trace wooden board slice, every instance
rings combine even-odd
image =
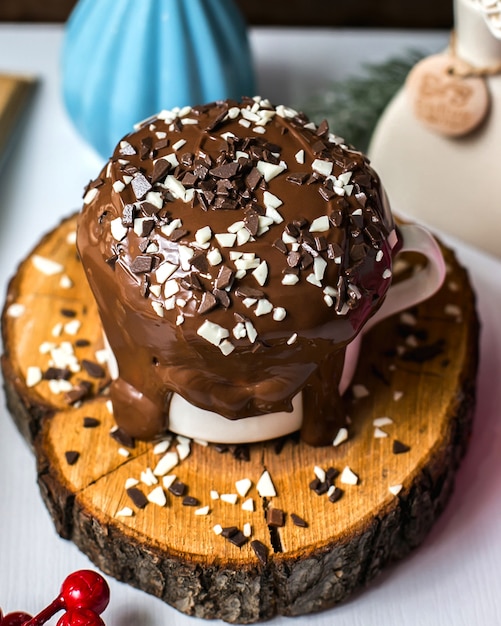
[[[473,293],[467,275],[450,250],[443,249],[448,265],[447,283],[433,299],[405,314],[386,320],[364,338],[359,366],[347,399],[350,421],[348,440],[337,447],[311,448],[291,438],[224,451],[192,441],[180,446],[191,453],[167,473],[186,485],[186,495],[196,498],[196,506],[183,506],[183,496],[172,495],[159,475],[157,484],[146,485],[161,456],[152,443],[117,441],[109,435],[114,423],[106,393],[107,379],[90,376],[83,368],[72,373],[66,386],[87,381],[91,387],[87,396],[75,404],[46,379],[28,388],[26,374],[49,367],[50,350],[65,349],[74,370],[78,370],[84,359],[95,362],[102,346],[99,319],[74,248],[75,220],[73,216],[48,235],[21,265],[9,288],[2,324],[5,351],[2,362],[8,404],[19,428],[33,447],[38,463],[38,480],[43,497],[60,535],[75,542],[103,571],[160,598],[187,614],[247,624],[279,614],[295,616],[330,607],[373,579],[387,564],[419,545],[446,504],[453,487],[455,471],[468,443],[474,406],[479,330]],[[335,502],[311,489],[315,467],[342,472],[332,482],[343,496]],[[144,495],[165,494],[165,506],[152,502],[139,509],[125,489],[127,479],[138,479],[137,487]],[[214,531],[214,526],[244,530],[249,523],[252,535],[240,548]],[[262,497],[256,486],[264,471],[268,471],[277,495]],[[286,519],[282,527],[268,525],[267,513],[270,508],[283,510]],[[239,496],[235,482],[248,478],[253,482],[247,494]],[[412,270],[419,260],[413,257],[395,269],[396,274]],[[342,482],[345,467],[358,477],[356,485]],[[210,495],[237,494],[236,505]],[[99,420],[94,428],[84,426],[86,416]],[[306,528],[293,524],[293,514],[306,521]],[[257,540],[262,546],[261,560],[251,545]],[[241,509],[250,497],[255,510]],[[207,505],[208,515],[195,514]],[[133,511],[131,516],[122,515],[124,508]],[[49,259],[58,265],[46,265],[42,259]]]

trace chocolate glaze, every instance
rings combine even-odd
[[[239,103],[227,101],[181,111],[165,112],[143,123],[119,144],[107,165],[87,189],[78,228],[77,245],[110,344],[118,362],[120,376],[112,385],[111,394],[116,422],[134,437],[149,439],[167,430],[169,401],[174,391],[195,405],[233,419],[291,409],[292,398],[302,389],[305,414],[302,438],[313,445],[329,444],[344,418],[337,388],[343,365],[345,347],[380,306],[391,281],[382,274],[391,268],[398,238],[388,236],[395,228],[380,182],[364,155],[344,145],[324,124],[317,128],[301,115],[282,107],[273,108],[267,101],[246,99]],[[265,260],[268,269],[262,286],[250,270],[239,273],[230,252],[254,253],[258,264]],[[243,243],[224,248],[215,237],[239,221]],[[198,333],[205,322],[217,324],[227,336],[216,346]],[[168,261],[176,267],[165,283],[158,285],[156,270]],[[196,242],[195,233],[208,225],[212,235],[207,243]],[[311,226],[320,216],[329,216],[328,230],[320,232]],[[213,267],[206,255],[217,249],[223,261]],[[274,200],[266,192],[282,201],[275,212],[264,206]],[[285,274],[295,276],[293,285],[282,284]],[[260,304],[275,311],[256,315]]]

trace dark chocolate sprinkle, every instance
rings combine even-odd
[[[80,453],[77,451],[66,451],[65,453],[65,457],[68,464],[69,465],[74,465],[80,457]]]
[[[202,315],[207,313],[214,309],[218,305],[218,301],[214,295],[210,292],[205,292],[202,296],[201,302],[197,310],[197,313]]]
[[[326,472],[326,480],[331,487],[335,479],[339,476],[340,472],[336,469],[330,466]]]
[[[123,156],[131,156],[137,154],[137,153],[134,147],[129,143],[125,141],[122,141],[120,147],[119,154]]]
[[[71,376],[71,371],[67,368],[63,368],[49,367],[43,374],[43,380],[68,380]]]
[[[230,526],[232,527],[224,527],[221,533],[222,536],[227,539],[239,532],[239,531],[238,527],[234,526]]]
[[[240,548],[247,543],[248,540],[239,529],[237,532],[227,539],[229,542]]]
[[[206,274],[209,269],[209,265],[205,253],[201,253],[196,255],[191,259],[190,264],[197,270],[202,274]]]
[[[337,487],[336,488],[332,494],[328,498],[331,503],[334,503],[338,501],[344,494],[344,490]]]
[[[187,230],[180,228],[176,228],[171,234],[169,238],[171,241],[176,242],[183,238],[184,237],[188,234]]]
[[[131,487],[126,490],[127,494],[137,508],[144,509],[148,503],[148,499],[142,491],[136,487]]]
[[[266,565],[268,558],[268,550],[267,546],[260,541],[256,539],[251,542],[251,546],[255,554],[258,559],[262,564],[262,565]]]
[[[115,441],[121,445],[131,449],[135,448],[135,439],[129,435],[126,431],[119,427],[110,430],[110,435]]]
[[[393,454],[401,454],[410,451],[410,446],[407,445],[403,443],[398,440],[394,440],[393,443],[393,449],[392,447]]]
[[[128,227],[133,227],[134,220],[136,213],[136,208],[134,204],[126,204],[123,208],[121,221],[123,226]]]
[[[192,507],[199,506],[200,502],[197,498],[190,496],[185,496],[183,499],[182,504],[185,506],[190,506]]]
[[[77,312],[76,311],[72,309],[63,308],[59,310],[62,316],[69,318],[75,318],[77,314]]]
[[[82,366],[89,375],[94,378],[105,378],[105,371],[103,367],[99,364],[95,362],[86,359],[82,359]]]
[[[90,341],[86,339],[81,338],[76,340],[75,345],[77,347],[87,347],[90,345]]]
[[[94,428],[99,426],[101,422],[97,419],[92,417],[87,416],[83,418],[83,427],[86,428]]]
[[[231,285],[234,276],[234,272],[227,266],[223,265],[220,269],[217,277],[215,283],[215,287],[218,289],[225,289]]]
[[[217,178],[225,179],[229,179],[235,176],[238,172],[240,168],[240,164],[233,162],[225,163],[219,166],[210,170],[211,175]]]
[[[90,392],[92,388],[92,384],[88,381],[80,381],[73,389],[65,393],[64,397],[65,401],[69,404],[74,404],[79,401],[84,399]]]
[[[290,514],[291,519],[294,524],[295,525],[299,527],[306,528],[308,527],[308,524],[304,519],[293,513]]]

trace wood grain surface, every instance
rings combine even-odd
[[[93,359],[102,346],[99,320],[74,247],[75,218],[69,218],[48,235],[20,267],[9,288],[2,324],[5,351],[2,362],[9,407],[22,433],[30,442],[36,454],[40,489],[60,535],[73,541],[105,572],[157,596],[189,615],[249,624],[279,614],[300,615],[333,606],[373,579],[386,565],[419,545],[444,507],[453,488],[455,472],[468,444],[475,398],[475,380],[478,356],[478,324],[474,297],[467,275],[450,250],[443,248],[448,266],[446,285],[431,300],[402,315],[384,321],[364,338],[360,363],[346,401],[350,422],[348,440],[337,447],[312,448],[292,438],[222,452],[212,445],[189,441],[190,454],[170,471],[198,503],[196,507],[182,505],[182,498],[163,488],[165,506],[149,501],[143,509],[134,504],[124,487],[128,479],[138,479],[137,489],[147,496],[163,483],[147,484],[148,467],[153,471],[161,457],[150,442],[119,442],[109,434],[114,425],[106,394],[106,379],[89,376],[84,369],[71,375],[70,382],[89,381],[93,391],[80,403],[69,405],[63,394],[54,395],[47,380],[28,388],[25,381],[30,366],[46,372],[50,357],[38,348],[47,343],[72,345],[78,363]],[[343,495],[335,502],[311,489],[315,468],[343,470],[349,467],[358,478],[356,485],[343,483],[341,474],[332,481]],[[240,548],[212,530],[218,524],[225,528],[251,526],[251,537]],[[276,496],[261,496],[256,485],[266,469],[276,489]],[[60,263],[59,271],[49,276],[37,269],[36,256]],[[286,519],[281,527],[270,525],[268,516],[271,508],[283,510]],[[413,270],[421,260],[412,257],[395,268],[397,276]],[[252,484],[246,496],[238,495],[235,483],[248,477]],[[211,491],[237,495],[236,505],[211,497]],[[259,560],[251,544],[258,539],[268,556]],[[96,428],[83,427],[86,416],[99,420]],[[74,335],[65,325],[73,319],[81,324]],[[307,522],[307,528],[293,524],[293,513]],[[241,509],[248,497],[254,501],[254,511]],[[195,515],[196,509],[209,506],[208,515]],[[375,419],[387,417],[378,431]],[[132,516],[122,515],[125,506],[131,508]]]

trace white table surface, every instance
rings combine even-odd
[[[450,504],[423,545],[405,560],[391,567],[366,590],[334,610],[297,619],[298,624],[349,626],[493,626],[501,624],[501,589],[499,579],[501,556],[501,319],[501,262],[457,243],[458,258],[469,267],[478,298],[478,306],[483,325],[476,422],[469,452],[458,474],[456,490]],[[101,161],[76,135],[61,105],[58,70],[62,31],[60,26],[21,26],[5,24],[0,25],[0,71],[23,72],[37,75],[42,81],[8,164],[0,174],[0,286],[3,292],[17,265],[43,233],[78,206],[84,184],[98,173]],[[2,402],[0,409],[0,605],[5,611],[24,610],[35,614],[55,596],[63,579],[70,571],[93,566],[73,544],[58,538],[37,489],[34,458],[13,424]],[[321,89],[328,81],[359,71],[362,62],[381,60],[412,47],[435,52],[447,42],[446,33],[399,33],[383,31],[278,30],[254,29],[252,37],[261,94],[277,102],[291,103],[303,100],[305,94]],[[112,601],[104,616],[110,626],[185,626],[204,623],[183,615],[150,596],[110,579]],[[278,626],[292,622],[279,617],[272,622]]]

